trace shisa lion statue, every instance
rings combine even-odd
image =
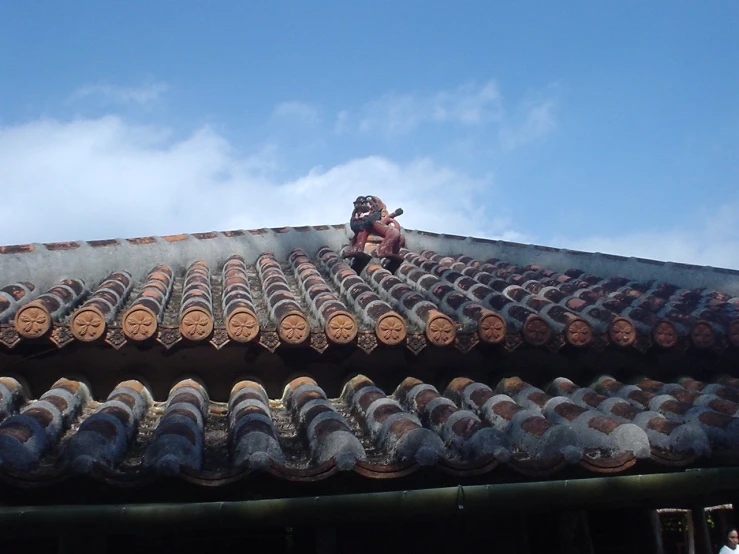
[[[399,253],[405,242],[400,225],[395,218],[403,214],[403,209],[398,209],[389,214],[386,206],[379,197],[368,195],[370,196],[359,196],[354,202],[354,207],[349,225],[355,234],[348,245],[341,254],[346,258],[367,258],[371,257],[400,259]]]

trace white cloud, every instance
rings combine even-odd
[[[548,133],[556,127],[553,111],[556,103],[551,99],[546,99],[541,101],[526,103],[519,121],[509,122],[501,126],[499,133],[500,144],[504,151],[511,151]]]
[[[343,134],[349,130],[350,122],[350,115],[348,110],[342,110],[337,113],[333,131],[337,134]]]
[[[169,88],[167,84],[162,82],[154,82],[135,87],[127,87],[104,84],[92,84],[84,86],[76,90],[68,99],[69,102],[81,100],[92,97],[106,102],[120,104],[137,104],[145,106],[153,103],[159,99]]]
[[[739,268],[739,221],[735,215],[739,210],[739,199],[719,206],[715,211],[703,214],[692,221],[686,221],[682,227],[663,230],[650,230],[615,236],[592,236],[579,239],[556,237],[551,241],[554,245],[575,249],[668,261],[723,267]]]
[[[278,103],[273,112],[273,117],[287,119],[293,122],[297,121],[305,123],[316,123],[320,121],[319,110],[314,106],[304,102],[294,101]]]
[[[491,178],[478,179],[424,157],[403,164],[382,156],[359,157],[328,168],[316,167],[298,178],[282,179],[277,176],[289,172],[276,145],[266,145],[247,155],[241,154],[222,136],[207,126],[181,138],[162,127],[133,125],[116,116],[70,121],[42,120],[0,128],[0,190],[3,200],[0,206],[0,244],[104,238],[263,227],[336,223],[348,220],[352,200],[361,193],[381,196],[392,210],[401,206],[405,211],[400,221],[408,228],[527,242],[540,242],[577,249],[718,266],[739,267],[739,197],[681,227],[665,231],[646,231],[617,236],[555,237],[551,240],[517,232],[515,223],[497,206],[495,214],[488,213],[480,198],[494,196]]]
[[[471,83],[463,85],[453,90],[442,91],[426,94],[388,94],[363,106],[355,117],[356,126],[360,132],[378,132],[388,135],[397,135],[409,133],[425,122],[452,122],[465,125],[478,125],[499,119],[502,113],[501,98],[495,81],[489,81],[481,85]],[[348,116],[340,114],[341,118],[346,121]]]
[[[353,199],[359,194],[377,194],[393,208],[404,207],[403,224],[408,227],[460,234],[515,236],[508,233],[506,220],[490,222],[474,196],[489,184],[423,158],[402,164],[380,156],[357,158],[329,168],[315,168],[297,179],[283,180],[276,177],[283,169],[274,147],[266,147],[250,155],[239,155],[228,141],[212,129],[202,128],[185,137],[175,137],[166,128],[135,126],[118,117],[68,121],[42,120],[0,129],[0,169],[2,194],[0,244],[164,234],[270,226],[337,223],[348,220]]]
[[[444,90],[426,94],[415,93],[397,94],[387,94],[366,104],[354,112],[343,110],[337,114],[334,130],[338,135],[353,131],[368,134],[373,133],[389,137],[406,135],[418,130],[421,125],[431,123],[453,123],[459,126],[471,128],[491,125],[497,139],[496,147],[505,153],[516,149],[556,129],[555,113],[559,85],[555,83],[547,86],[530,98],[525,98],[511,109],[507,108],[495,82],[489,81],[481,85],[469,83],[452,90]]]

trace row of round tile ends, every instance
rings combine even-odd
[[[389,290],[383,289],[383,283],[400,281],[382,268],[368,267],[363,276],[374,289],[358,298],[351,297],[357,286],[343,292],[344,284],[361,278],[342,262],[340,271],[333,271],[333,281],[360,313],[364,308],[363,320],[372,325],[379,342],[393,346],[404,341],[408,333],[405,318],[422,327],[429,342],[438,346],[446,346],[454,342],[458,329],[450,317],[435,309],[433,303],[421,299],[407,310],[409,293],[399,300],[392,297],[393,290],[409,288],[401,282]],[[15,327],[21,337],[33,339],[45,335],[58,320],[79,304],[88,291],[81,279],[66,279],[34,299],[35,287],[30,283],[20,283],[3,288],[0,294],[7,307],[0,306],[0,323],[15,311]],[[358,336],[358,323],[342,300],[329,291],[323,278],[300,248],[290,255],[290,261],[305,298],[314,308],[328,340],[335,344],[348,344]],[[310,335],[309,321],[289,288],[284,274],[272,255],[264,253],[257,262],[257,269],[264,286],[265,298],[272,318],[278,323],[277,331],[283,343],[296,345],[304,343]],[[111,273],[72,316],[69,326],[74,337],[84,343],[100,339],[127,299],[133,285],[132,275],[124,271]],[[223,267],[223,309],[226,332],[231,340],[244,343],[254,340],[259,335],[260,325],[247,279],[245,261],[239,256],[232,256]],[[121,326],[126,337],[135,341],[147,340],[156,334],[174,285],[174,274],[168,266],[158,265],[149,273],[137,297],[123,316]],[[179,331],[185,339],[196,341],[207,339],[214,330],[213,302],[210,270],[204,262],[192,263],[186,273],[179,316]],[[499,313],[481,306],[477,311],[466,305],[467,312],[455,313],[459,318],[474,312],[478,336],[484,342],[494,344],[504,341],[508,332],[506,321]],[[523,337],[533,345],[544,345],[551,337],[553,331],[543,318],[531,314],[520,328]],[[610,340],[620,346],[630,346],[636,339],[636,327],[627,317],[616,317],[609,324],[608,333]],[[565,326],[563,334],[566,341],[575,346],[585,346],[592,341],[593,333],[586,321],[576,318]],[[661,347],[674,347],[676,333],[668,332],[671,324],[664,320],[653,329],[653,339]],[[325,269],[339,269],[338,264],[327,268],[325,261],[339,256],[327,250],[321,263]],[[696,347],[702,344],[692,336],[704,328],[700,321],[691,336]],[[365,296],[374,298],[369,308],[363,306]],[[370,308],[384,305],[384,311],[373,314]]]

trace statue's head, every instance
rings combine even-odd
[[[357,197],[353,204],[354,208],[352,214],[350,224],[355,233],[363,229],[367,229],[371,227],[373,223],[380,220],[387,215],[387,210],[385,204],[376,196],[369,195],[367,196],[361,196]]]
[[[387,215],[387,210],[385,205],[379,197],[368,195],[366,196],[359,196],[355,199],[352,217],[359,216],[365,216],[380,212],[382,218]]]

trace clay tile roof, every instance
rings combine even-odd
[[[304,376],[289,381],[281,398],[271,398],[257,381],[239,380],[225,398],[211,398],[206,388],[194,379],[183,379],[172,386],[167,397],[155,398],[140,380],[123,380],[103,397],[96,399],[82,382],[61,378],[36,399],[14,378],[0,377],[0,481],[9,486],[37,486],[85,476],[116,486],[145,485],[163,475],[214,487],[262,473],[286,481],[319,481],[341,472],[352,472],[365,479],[399,479],[425,467],[441,475],[476,476],[509,470],[538,479],[573,467],[588,473],[619,473],[635,466],[644,469],[682,467],[709,462],[714,465],[736,462],[739,432],[737,379],[723,377],[709,383],[686,378],[679,383],[644,379],[628,385],[606,375],[585,383],[557,377],[544,390],[518,377],[491,380],[488,384],[459,376],[440,389],[415,378],[402,379],[394,390],[384,390],[362,374],[348,381],[338,397],[330,398],[317,380]]]
[[[254,342],[272,352],[281,347],[311,347],[321,353],[337,345],[354,344],[369,353],[379,346],[406,346],[416,354],[430,345],[467,351],[481,344],[498,344],[500,348],[607,348],[724,350],[739,347],[739,272],[584,253],[408,230],[402,263],[388,269],[375,262],[357,268],[339,255],[349,239],[345,225],[186,234],[128,239],[0,247],[0,343],[11,349],[24,340],[50,341],[60,347],[75,341],[82,343],[101,342],[117,349],[128,343],[156,340],[165,348],[182,347],[199,340],[218,349],[230,342]],[[232,268],[225,264],[235,256],[243,261]]]

